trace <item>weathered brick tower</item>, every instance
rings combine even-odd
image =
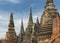
[[[32,29],[33,24],[32,13],[32,7],[30,7],[30,14],[28,24],[27,29],[26,27],[24,38],[23,43],[31,43],[31,37],[32,31],[33,27]]]
[[[3,43],[18,43],[17,37],[16,34],[14,27],[14,22],[13,17],[13,13],[11,13],[10,20],[8,27],[9,27],[7,32],[6,33],[6,39],[1,42]]]
[[[43,33],[40,35],[44,37],[42,37],[43,39],[50,38],[51,38],[52,32],[52,19],[56,17],[57,16],[59,16],[59,14],[56,8],[55,7],[54,2],[53,4],[53,0],[46,0],[46,4],[45,9],[42,16],[41,21],[41,32]]]
[[[26,29],[26,33],[25,34],[29,36],[27,37],[31,36],[32,30],[33,23],[32,14],[32,7],[30,7],[30,14],[29,18],[28,25]]]
[[[24,39],[24,33],[25,35],[24,31],[23,20],[22,18],[21,23],[21,28],[18,38],[18,43],[22,43]]]

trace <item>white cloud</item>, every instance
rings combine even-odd
[[[0,20],[6,20],[6,16],[5,18],[4,15],[0,15]]]
[[[0,20],[1,19],[4,17],[0,16]]]
[[[0,0],[0,2],[8,2],[12,3],[17,4],[21,2],[21,0]]]
[[[15,3],[20,3],[20,0],[7,0],[8,2]]]
[[[0,31],[0,39],[3,38],[7,37],[6,36],[6,33],[7,29],[6,28],[2,28],[1,26]]]
[[[7,25],[8,23],[6,17],[3,15],[5,14],[1,15],[0,16],[0,39],[3,38],[5,38],[5,34],[7,30]]]
[[[34,19],[38,18],[36,17],[38,16],[33,16]]]

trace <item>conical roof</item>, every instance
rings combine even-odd
[[[10,18],[9,25],[7,26],[11,27],[14,27],[14,22],[13,17],[13,13],[11,13]]]
[[[32,13],[32,7],[30,7],[30,13],[28,25],[32,25],[33,24]]]

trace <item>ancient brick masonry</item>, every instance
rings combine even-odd
[[[55,7],[54,2],[53,4],[53,0],[46,0],[46,4],[45,9],[41,18],[41,28],[40,32],[41,30],[41,35],[45,37],[43,38],[42,36],[43,39],[50,38],[51,38],[52,32],[52,19],[57,16],[59,16],[59,14],[56,8]],[[53,18],[53,16],[54,16],[54,17]]]
[[[53,19],[53,29],[52,38],[55,38],[60,32],[60,16]]]
[[[59,16],[53,19],[53,27],[52,32],[53,32],[51,37],[51,41],[48,43],[60,43],[60,16]]]

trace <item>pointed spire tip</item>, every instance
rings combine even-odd
[[[14,27],[14,22],[13,18],[13,14],[12,12],[10,16],[9,27]]]

